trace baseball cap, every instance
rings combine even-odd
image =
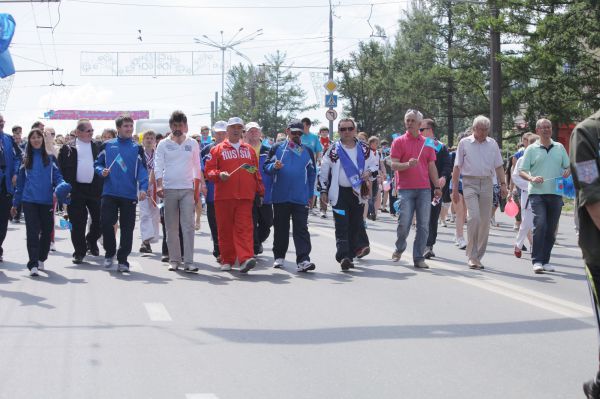
[[[303,132],[304,128],[304,127],[303,123],[299,120],[297,119],[293,119],[288,123],[287,128],[291,130],[292,131],[299,131]]]
[[[227,130],[227,122],[221,120],[219,121],[218,121],[214,124],[213,129],[216,132],[223,132]]]
[[[244,123],[242,119],[238,117],[232,117],[228,119],[227,126],[239,125],[244,126]]]
[[[252,128],[256,128],[260,130],[261,130],[261,128],[258,123],[254,122],[250,122],[246,124],[245,129],[247,131],[251,129]]]

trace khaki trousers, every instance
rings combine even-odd
[[[462,180],[463,190],[463,194],[467,209],[468,214],[467,221],[467,228],[468,244],[466,250],[466,254],[469,260],[479,263],[485,254],[488,240],[490,224],[490,220],[492,212],[493,192],[493,185],[491,177],[479,177],[463,176]]]

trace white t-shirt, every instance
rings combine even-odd
[[[161,140],[156,150],[154,164],[154,171],[156,179],[163,179],[162,184],[165,189],[193,189],[193,180],[201,177],[200,164],[200,153],[198,141],[188,137],[180,145],[170,138]]]
[[[92,183],[94,175],[94,160],[91,146],[91,142],[86,143],[76,138],[77,159],[76,180],[79,183],[83,183],[87,184]]]
[[[351,183],[348,178],[342,165],[340,164],[338,183],[340,187],[352,187]],[[357,150],[359,147],[358,143],[352,148],[348,148],[342,145],[343,149],[345,150],[348,155],[350,159],[354,164],[354,165],[358,167],[357,162]],[[342,161],[337,161],[340,162]]]

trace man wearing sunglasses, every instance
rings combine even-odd
[[[436,146],[435,150],[436,154],[436,159],[435,163],[439,178],[437,185],[431,184],[431,197],[432,201],[430,213],[429,226],[429,231],[425,250],[423,258],[428,259],[436,256],[432,249],[436,242],[437,235],[438,221],[442,206],[442,199],[438,198],[434,200],[435,185],[441,187],[443,192],[447,191],[452,171],[452,164],[448,149],[446,145],[438,141],[434,134],[435,122],[431,119],[424,119],[421,123],[419,131],[425,138],[431,138],[435,140]]]
[[[407,132],[393,141],[391,149],[390,165],[395,174],[398,202],[399,200],[396,248],[392,256],[393,261],[399,261],[407,245],[407,239],[415,212],[417,229],[413,246],[413,263],[415,268],[429,268],[423,257],[428,236],[431,202],[431,183],[434,187],[434,196],[440,198],[442,194],[437,170],[435,162],[436,158],[435,150],[426,144],[426,140],[419,132],[423,118],[422,113],[416,110],[410,109],[406,112],[404,119]]]
[[[353,261],[354,257],[361,258],[370,253],[369,242],[363,221],[364,207],[368,200],[369,191],[366,182],[371,173],[365,167],[365,161],[370,155],[370,150],[367,144],[356,139],[356,125],[353,119],[346,118],[339,121],[338,126],[340,141],[331,145],[325,156],[323,157],[319,174],[319,184],[322,200],[331,203],[334,217],[336,242],[336,259],[340,264],[343,272],[355,267]]]

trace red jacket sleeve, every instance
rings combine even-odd
[[[252,147],[250,147],[252,160],[253,164],[256,168],[256,173],[254,174],[255,176],[257,188],[257,192],[259,196],[264,197],[265,191],[261,176],[258,157],[257,158],[256,153]]]
[[[205,165],[205,172],[206,178],[215,183],[220,182],[219,176],[220,172],[218,160],[220,156],[220,146],[214,146],[210,151],[210,153],[206,160]]]

